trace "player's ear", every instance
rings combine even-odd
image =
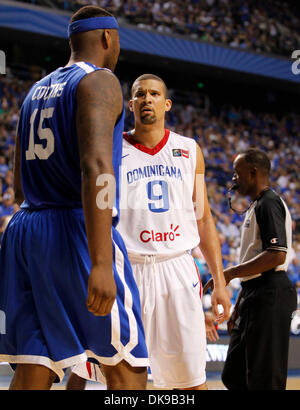
[[[165,111],[170,111],[170,110],[172,106],[172,101],[170,99],[166,99],[165,106]]]
[[[101,39],[103,47],[105,50],[108,49],[111,43],[111,36],[109,30],[105,29],[104,29],[101,35]]]
[[[133,100],[129,100],[129,109],[132,113],[133,111]]]

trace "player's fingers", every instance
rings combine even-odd
[[[216,319],[216,322],[219,324],[223,323],[223,322],[225,319],[223,313],[221,315],[220,313]]]
[[[100,313],[102,312],[102,308],[101,307],[103,302],[103,298],[101,298],[99,294],[98,295],[96,291],[92,292],[91,293],[90,303],[87,306],[89,311],[95,315],[99,315],[99,311]]]
[[[222,306],[223,306],[223,310],[224,320],[228,320],[230,316],[230,304],[228,303],[223,303]]]
[[[213,342],[214,341],[212,335],[210,331],[209,332],[208,331],[206,335],[208,340],[208,341]]]
[[[216,301],[214,301],[216,300],[212,301],[212,313],[214,316],[215,320],[219,320],[218,319],[220,315],[218,308],[218,305]]]
[[[96,310],[95,310],[94,314],[97,316],[105,316],[110,313],[109,306],[107,300],[102,300],[100,304]]]
[[[86,304],[89,310],[92,307],[96,297],[96,294],[90,290],[88,290],[88,295],[87,299]]]
[[[93,302],[91,304],[87,305],[89,312],[93,313],[94,315],[97,310],[99,305],[99,300],[95,297],[93,300]]]
[[[95,306],[94,314],[98,316],[105,316],[109,314],[111,312],[115,299],[114,297],[111,297],[107,298],[101,298],[100,303],[96,308]]]
[[[213,341],[217,341],[219,339],[219,335],[216,328],[215,327],[212,329],[212,333]]]

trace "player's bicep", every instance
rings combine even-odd
[[[116,77],[112,73],[102,70],[91,73],[82,79],[77,89],[77,105],[76,122],[78,137],[80,159],[82,164],[88,163],[94,159],[99,159],[107,157],[111,158],[112,150],[114,128],[122,111],[123,103],[123,99],[120,85]]]

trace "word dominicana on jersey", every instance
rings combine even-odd
[[[154,394],[135,396],[123,396],[117,395],[113,393],[104,397],[104,405],[125,405],[130,406],[134,408],[137,404],[144,405],[173,405],[177,404],[182,405],[195,405],[195,397],[193,394],[189,395],[172,393],[173,394]]]

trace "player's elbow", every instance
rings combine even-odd
[[[285,263],[286,257],[286,253],[281,251],[277,252],[278,265],[281,265]]]
[[[83,176],[85,177],[102,175],[103,174],[111,174],[113,173],[113,169],[112,160],[108,158],[106,158],[97,157],[91,158],[91,157],[85,158],[86,157],[82,158],[80,163]]]

